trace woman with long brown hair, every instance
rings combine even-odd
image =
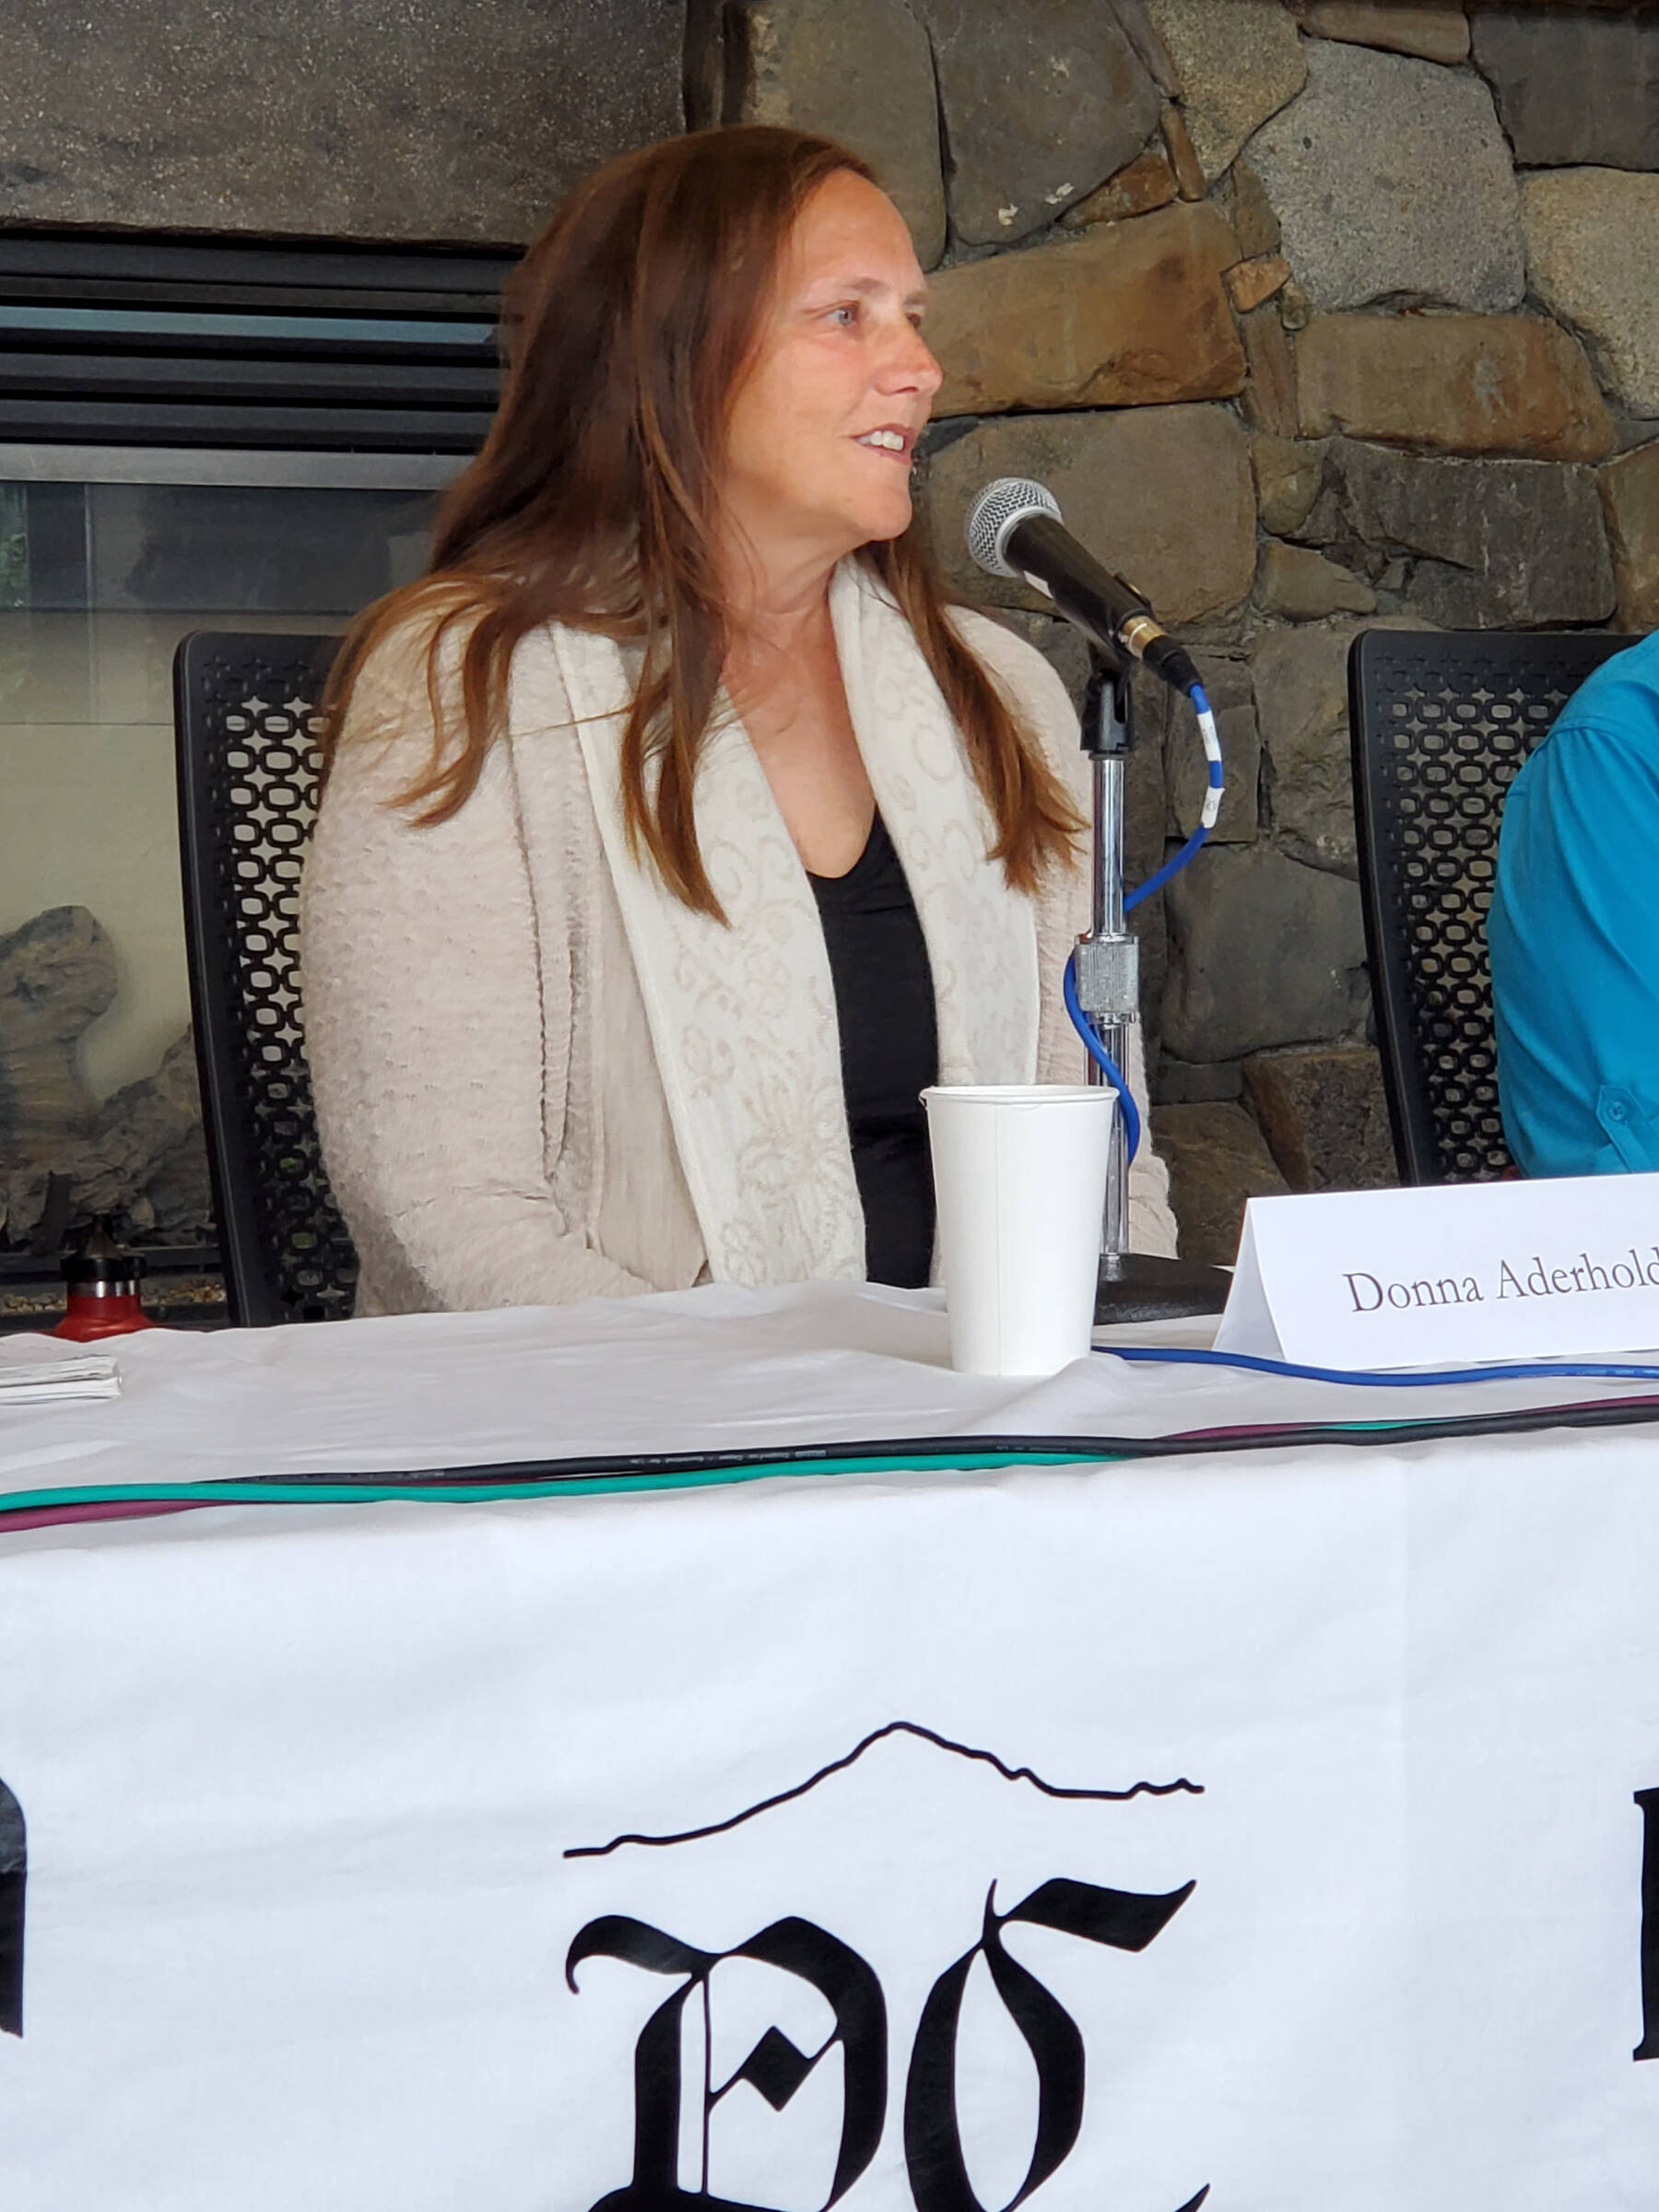
[[[912,517],[909,471],[940,374],[920,332],[924,286],[902,221],[857,157],[820,137],[747,125],[688,135],[622,158],[586,182],[529,252],[508,298],[509,376],[490,437],[443,507],[428,574],[363,617],[335,675],[333,759],[305,881],[306,1035],[328,1169],[363,1260],[359,1311],[450,1309],[827,1276],[925,1282],[934,1226],[920,1089],[929,1082],[1077,1080],[1082,1055],[1062,1008],[1061,970],[1087,908],[1069,788],[1077,729],[1064,690],[1041,655],[986,618],[948,605]],[[1142,1250],[1173,1250],[1163,1168],[1144,1146],[1131,1182],[1131,1234]]]

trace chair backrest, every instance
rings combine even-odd
[[[1512,1169],[1500,1114],[1486,923],[1493,888],[1500,821],[1510,783],[1571,696],[1601,662],[1635,641],[1604,633],[1445,633],[1372,629],[1355,639],[1348,658],[1349,720],[1362,898],[1377,1030],[1399,1171],[1408,1184],[1493,1180]]]
[[[318,706],[339,638],[280,633],[197,632],[182,641],[174,659],[175,730],[186,938],[207,1149],[230,1317],[241,1325],[344,1318],[351,1313],[359,1264],[324,1172],[305,1053],[299,982],[299,890],[319,793]]]

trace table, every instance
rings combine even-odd
[[[217,1481],[846,1443],[850,1468],[707,1482],[681,1464],[549,1497],[232,1504],[0,1533],[0,1774],[28,1826],[20,2035],[0,2032],[0,2203],[7,2212],[257,2212],[302,2204],[418,2212],[755,2207],[959,2212],[1010,2204],[1158,2212],[1377,2212],[1652,2206],[1658,2182],[1659,2023],[1659,1466],[1647,1426],[1237,1447],[1242,1425],[1422,1415],[1422,1394],[1328,1387],[1094,1359],[1039,1385],[953,1376],[932,1294],[822,1286],[761,1294],[721,1288],[577,1309],[122,1340],[122,1398],[13,1409],[0,1422],[0,1500]],[[1432,1411],[1464,1418],[1631,1390],[1546,1382],[1449,1391]],[[1151,1440],[1213,1430],[1213,1448],[1112,1460],[1089,1439]],[[914,1467],[855,1464],[871,1442],[959,1438]],[[1019,1465],[991,1439],[1075,1439],[1071,1464]]]

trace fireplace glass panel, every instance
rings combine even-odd
[[[65,1204],[70,1222],[112,1213],[122,1234],[164,1257],[211,1244],[210,1209],[190,1044],[172,749],[171,660],[179,639],[194,629],[341,629],[359,608],[418,572],[425,560],[437,492],[429,480],[406,485],[0,480],[0,1282],[54,1265]]]

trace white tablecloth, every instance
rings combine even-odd
[[[0,2031],[0,2204],[6,2212],[289,2212],[296,2204],[405,2212],[822,2206],[951,2212],[1006,2206],[1035,2171],[1034,2206],[1248,2212],[1578,2212],[1659,2202],[1659,2066],[1641,2061],[1644,1791],[1659,1785],[1659,1471],[1654,1431],[1641,1428],[1039,1468],[820,1477],[515,1503],[248,1507],[0,1536],[0,1776],[28,1825],[20,2035]],[[923,1435],[1144,1435],[1290,1418],[1391,1418],[1422,1396],[1091,1363],[1035,1387],[952,1376],[931,1299],[836,1290],[700,1294],[586,1309],[120,1342],[121,1399],[16,1409],[0,1433],[0,1487],[18,1495],[94,1485]],[[1432,1411],[1592,1394],[1547,1382],[1437,1397]]]
[[[1135,1367],[1098,1354],[1047,1381],[980,1379],[952,1372],[940,1294],[830,1283],[760,1292],[723,1287],[570,1308],[421,1316],[246,1332],[151,1332],[105,1341],[122,1371],[121,1398],[6,1409],[0,1426],[0,1494],[83,1484],[171,1482],[336,1470],[401,1470],[579,1455],[707,1452],[936,1435],[1140,1436],[1276,1422],[1395,1420],[1630,1395],[1644,1385],[1565,1378],[1425,1390],[1398,1384],[1343,1388],[1235,1371]],[[1207,1345],[1213,1323],[1100,1333],[1101,1343]],[[0,1357],[38,1361],[55,1347],[34,1335],[0,1342]]]

